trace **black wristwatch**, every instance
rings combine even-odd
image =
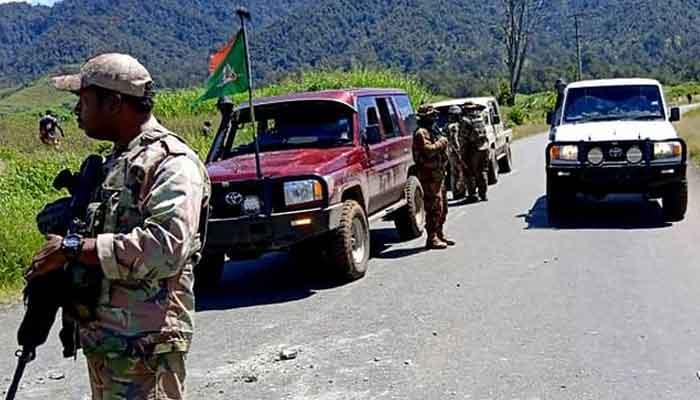
[[[79,257],[83,247],[84,241],[82,236],[78,234],[68,234],[63,240],[61,245],[61,249],[68,260],[69,261],[74,261]]]

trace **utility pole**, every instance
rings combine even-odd
[[[577,51],[577,59],[578,71],[577,80],[582,80],[582,72],[583,68],[581,54],[581,46],[580,39],[581,41],[579,26],[579,17],[582,15],[580,14],[573,15],[575,26],[576,45]]]

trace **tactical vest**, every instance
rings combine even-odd
[[[143,227],[148,216],[144,212],[146,198],[153,183],[146,180],[155,178],[155,171],[166,160],[175,156],[185,156],[192,159],[197,158],[181,139],[170,132],[162,130],[152,130],[144,133],[138,138],[140,142],[131,148],[109,157],[105,164],[105,179],[89,209],[92,238],[104,233],[127,234],[139,227]],[[98,305],[98,319],[106,321],[124,321],[125,325],[137,317],[130,316],[129,311],[113,301],[116,292],[122,297],[131,289],[137,289],[139,294],[135,301],[142,302],[157,298],[162,294],[164,288],[170,292],[179,290],[183,273],[192,274],[192,269],[198,262],[203,240],[203,228],[206,224],[206,210],[210,193],[203,194],[202,215],[200,221],[200,230],[189,251],[189,261],[185,271],[169,279],[158,281],[126,282],[113,282],[107,279],[103,279]],[[173,343],[172,351],[183,351],[182,346],[159,333],[155,333],[144,340],[160,346],[169,341]],[[104,346],[116,351],[122,351],[114,346],[115,341],[111,338],[97,340],[98,351],[106,351]],[[158,313],[168,312],[167,310],[153,309]],[[162,348],[159,352],[168,352],[167,348]],[[201,172],[206,180],[206,170]],[[200,164],[198,159],[195,164]]]

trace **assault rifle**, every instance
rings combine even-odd
[[[46,342],[59,310],[63,309],[62,318],[63,326],[59,335],[64,348],[63,355],[67,358],[76,356],[79,346],[77,321],[91,320],[99,293],[100,272],[89,271],[78,264],[70,264],[64,269],[35,279],[28,283],[23,292],[26,311],[16,337],[21,348],[16,353],[18,364],[11,384],[6,396],[6,400],[14,399],[27,364],[35,360],[37,348]],[[103,157],[93,154],[84,161],[78,174],[74,174],[68,170],[61,171],[54,180],[53,185],[57,190],[67,189],[71,195],[46,206],[37,217],[37,225],[40,232],[45,235],[51,234],[64,236],[70,233],[88,235],[88,208],[93,196],[103,179]]]

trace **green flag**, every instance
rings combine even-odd
[[[238,93],[244,92],[249,90],[249,82],[245,44],[244,31],[241,29],[233,39],[225,46],[215,54],[211,56],[209,69],[211,74],[206,84],[206,89],[204,94],[200,98],[196,100],[195,104],[211,99],[214,99]]]

